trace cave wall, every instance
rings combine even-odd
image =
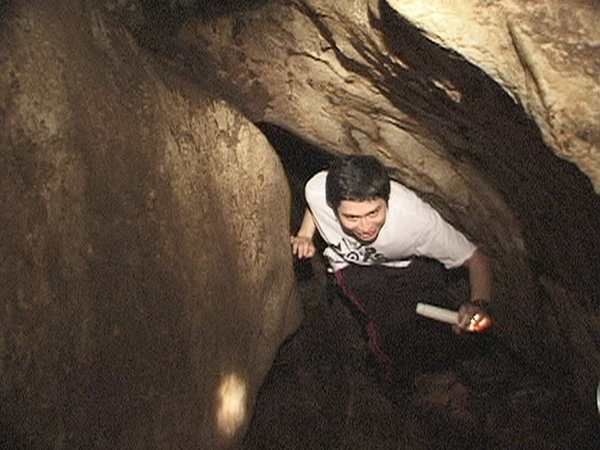
[[[568,87],[559,92],[545,79],[532,76],[544,73],[535,45],[524,54],[509,46],[503,50],[501,43],[511,42],[513,27],[499,27],[509,8],[477,6],[491,16],[473,14],[472,4],[461,7],[446,4],[442,17],[427,9],[409,16],[419,18],[419,28],[397,11],[409,2],[308,0],[272,2],[264,7],[211,20],[188,20],[168,47],[168,54],[156,46],[166,65],[206,84],[233,103],[252,120],[271,122],[334,154],[354,153],[375,154],[390,167],[395,178],[415,189],[495,260],[496,282],[494,309],[507,339],[546,372],[573,371],[579,393],[590,410],[596,408],[594,393],[600,373],[600,330],[598,326],[600,259],[600,201],[594,190],[597,157],[595,128],[595,97],[576,108],[582,128],[569,129],[571,113],[553,100],[541,108],[540,98],[571,98]],[[479,42],[479,36],[500,43],[490,49],[493,56],[479,65],[475,52],[444,47],[439,36],[445,22],[453,36],[460,19],[464,46],[472,38],[472,48],[483,50],[487,41]],[[520,10],[518,45],[524,46],[529,35],[523,31],[553,5],[549,3],[542,9]],[[585,81],[595,89],[594,55],[581,70],[591,74]],[[573,18],[597,12],[573,2]],[[580,167],[564,159],[567,146],[582,156],[572,158]],[[547,31],[538,43],[540,51],[549,48]],[[426,31],[430,20],[437,27],[430,37]],[[492,69],[484,63],[497,58],[500,65]],[[559,75],[553,70],[549,75],[555,80]],[[581,39],[587,40],[584,28]]]
[[[289,188],[279,159],[258,129],[223,100],[209,96],[183,80],[162,71],[123,27],[91,1],[53,1],[4,2],[0,17],[0,441],[1,448],[236,448],[249,420],[255,396],[282,340],[297,327],[302,313],[293,286],[292,260],[289,251]]]
[[[532,76],[561,66],[543,59],[555,48],[580,50],[581,63],[570,66],[597,77],[593,48],[581,46],[587,30],[567,35],[573,47],[554,47],[548,34],[528,51],[482,61],[464,42],[508,42],[516,28],[498,26],[514,2],[479,2],[476,6],[490,6],[490,32],[478,21],[478,34],[470,35],[466,26],[485,14],[470,4],[461,28],[449,18],[461,17],[462,8],[435,3],[440,16],[422,15],[408,7],[415,2],[345,1],[330,0],[253,2],[251,8],[187,21],[175,39],[151,26],[137,28],[137,37],[155,52],[150,58],[116,20],[91,1],[8,1],[0,5],[1,122],[0,197],[0,296],[1,444],[21,442],[46,447],[168,447],[174,445],[234,449],[250,415],[253,399],[280,342],[298,325],[300,314],[294,292],[288,243],[289,195],[282,168],[264,138],[248,120],[279,125],[332,154],[365,153],[378,155],[390,168],[395,178],[414,188],[495,259],[497,284],[494,311],[505,337],[544,371],[571,374],[585,406],[595,410],[595,389],[600,372],[599,273],[600,206],[594,190],[597,147],[594,95],[580,97],[584,88],[593,94],[595,86],[579,79],[575,91],[563,91],[560,73],[545,81]],[[587,24],[598,10],[574,1],[572,14]],[[244,419],[239,404],[223,404],[221,393],[244,397],[239,381],[247,386]],[[443,33],[463,29],[456,43]],[[520,34],[520,49],[533,42]],[[101,2],[129,6],[133,2]]]
[[[498,2],[464,1],[459,4],[446,0],[434,0],[423,7],[422,2],[407,0],[389,0],[390,7],[421,29],[428,37],[445,48],[451,48],[479,66],[505,89],[535,120],[542,133],[544,139],[556,154],[576,164],[590,179],[594,185],[596,193],[600,193],[600,88],[600,54],[597,49],[600,42],[600,3],[587,0],[505,0]]]

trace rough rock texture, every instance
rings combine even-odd
[[[186,22],[177,39],[166,45],[152,44],[175,69],[181,70],[234,103],[253,120],[273,123],[332,153],[374,153],[390,166],[395,177],[418,191],[495,259],[497,287],[494,311],[502,325],[501,330],[514,345],[547,371],[573,370],[579,393],[589,411],[597,408],[592,394],[600,376],[600,333],[597,319],[600,301],[600,201],[587,177],[574,165],[556,156],[547,142],[557,143],[556,153],[566,146],[574,148],[580,132],[557,139],[569,126],[555,121],[553,110],[545,110],[546,121],[535,123],[527,113],[539,116],[540,90],[529,94],[531,84],[544,84],[549,99],[552,85],[528,79],[531,66],[523,66],[512,45],[501,67],[488,73],[453,49],[441,47],[385,2],[312,0],[273,2],[261,8],[208,21],[194,20]],[[473,36],[493,39],[504,11],[493,2],[481,2],[477,5],[493,17],[482,25],[477,22]],[[594,99],[581,106],[583,124],[594,123]],[[473,8],[460,3],[449,9],[474,15]],[[517,74],[509,92],[493,79],[509,82],[511,73]],[[594,134],[587,133],[587,142],[595,142]],[[532,51],[520,54],[538,60]],[[593,173],[593,167],[582,166],[581,170]],[[426,13],[419,26],[426,29]],[[509,39],[504,35],[497,38],[500,43]],[[579,4],[573,3],[574,15]]]
[[[56,0],[2,3],[0,31],[0,448],[235,448],[246,427],[256,395],[281,341],[296,328],[302,315],[294,292],[292,262],[289,252],[289,191],[281,163],[260,131],[222,100],[210,98],[191,85],[161,73],[121,25],[108,18],[92,2]]]
[[[306,320],[294,338],[282,346],[259,396],[252,425],[241,448],[245,450],[373,450],[377,449],[446,450],[462,449],[485,450],[527,449],[556,450],[567,449],[594,450],[600,438],[600,425],[597,414],[583,415],[575,394],[554,374],[533,371],[528,361],[509,351],[499,342],[482,343],[479,336],[456,336],[448,327],[446,344],[460,345],[460,363],[417,374],[412,389],[394,394],[393,387],[384,382],[366,347],[358,324],[344,300],[321,280],[322,267],[315,267],[315,276],[299,283],[305,299]],[[318,293],[328,300],[320,302]]]
[[[598,187],[597,64],[597,4],[570,0],[568,10],[556,1],[432,2],[361,0],[201,1],[207,15],[187,22],[174,40],[169,37],[185,17],[164,15],[174,10],[196,11],[193,0],[139,0],[111,0],[27,1],[0,2],[0,448],[235,448],[246,428],[256,393],[283,337],[295,328],[300,317],[293,291],[288,241],[289,194],[279,162],[252,122],[283,127],[330,154],[375,153],[390,167],[394,177],[414,188],[495,259],[497,286],[493,310],[498,336],[538,379],[509,391],[471,391],[450,372],[424,375],[412,403],[393,407],[382,388],[363,372],[371,369],[355,324],[341,305],[313,299],[313,320],[282,348],[264,389],[260,408],[245,448],[359,448],[505,448],[512,443],[549,448],[583,448],[597,414],[595,393],[600,371],[600,202],[589,179]],[[124,18],[142,43],[156,52],[160,66],[115,21]],[[497,441],[474,444],[467,437],[482,432]],[[108,18],[99,6],[128,14]],[[299,165],[310,166],[313,156],[307,153]],[[481,415],[473,418],[470,399]]]
[[[594,183],[596,192],[600,193],[600,79],[600,26],[600,3],[588,0],[575,0],[567,2],[556,0],[538,0],[468,1],[438,0],[427,2],[399,0],[390,0],[389,4],[398,12],[424,31],[433,40],[458,52],[483,69],[517,99],[535,119],[543,134],[544,138],[557,154],[575,163]]]

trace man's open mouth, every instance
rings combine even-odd
[[[357,237],[358,236],[360,240],[367,241],[373,239],[376,235],[376,231],[370,231],[372,232],[362,233],[357,233]]]

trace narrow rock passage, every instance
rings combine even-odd
[[[440,348],[454,350],[450,363],[430,364],[414,375],[407,389],[383,381],[384,368],[367,347],[360,315],[343,295],[326,273],[325,262],[320,256],[309,261],[296,261],[297,277],[305,311],[305,321],[299,330],[282,346],[259,395],[252,423],[242,446],[242,450],[283,450],[458,449],[593,449],[600,440],[600,418],[585,416],[570,387],[568,361],[563,362],[564,374],[545,369],[540,361],[529,361],[505,342],[501,323],[489,334],[456,336],[447,325],[447,340],[431,343],[431,352],[440,355]],[[332,156],[268,124],[262,124],[262,128],[277,150],[286,170],[293,195],[292,232],[298,229],[304,207],[303,186],[312,174],[326,167]],[[466,298],[466,274],[451,270],[448,274],[449,298]]]
[[[299,331],[282,346],[258,399],[253,420],[243,446],[243,450],[364,449],[508,449],[513,448],[542,449],[594,449],[599,437],[598,418],[583,417],[569,389],[551,374],[536,373],[496,336],[474,340],[472,336],[456,337],[461,347],[456,365],[437,367],[416,374],[411,388],[405,392],[395,392],[395,387],[383,381],[381,368],[366,346],[360,323],[339,291],[327,281],[322,261],[315,257],[310,267],[299,263],[299,274],[306,273],[299,281],[307,318]]]

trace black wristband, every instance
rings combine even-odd
[[[474,299],[470,301],[470,303],[481,308],[483,308],[489,305],[489,301],[484,300],[480,299]]]

